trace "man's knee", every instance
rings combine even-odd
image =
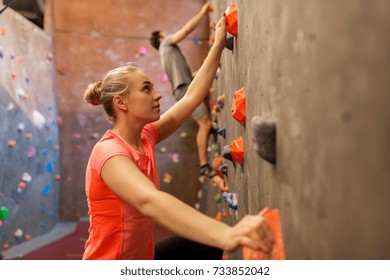
[[[203,128],[207,129],[205,128],[210,128],[211,126],[211,121],[210,117],[206,114],[207,115],[204,115],[197,120],[197,122],[199,126],[199,127]]]

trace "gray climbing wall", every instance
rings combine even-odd
[[[245,144],[245,159],[242,165],[229,164],[228,179],[230,191],[237,193],[239,204],[237,216],[241,217],[247,213],[256,214],[265,206],[279,208],[287,259],[390,259],[390,226],[388,222],[390,191],[390,156],[388,144],[390,140],[390,58],[388,54],[390,47],[390,2],[386,0],[367,1],[363,0],[345,1],[293,0],[289,1],[259,0],[214,1],[215,12],[212,16],[215,22],[230,3],[235,2],[238,8],[238,34],[233,51],[225,50],[222,59],[222,69],[217,85],[217,95],[226,94],[225,108],[218,115],[218,125],[227,129],[227,138],[219,140],[222,147],[239,136],[243,136]],[[256,115],[270,117],[277,122],[277,164],[273,165],[263,160],[255,153],[252,138],[251,118]],[[246,94],[246,126],[241,126],[230,114],[234,91],[245,86]]]
[[[51,230],[58,220],[59,198],[59,153],[58,124],[60,120],[57,116],[57,109],[54,90],[54,65],[52,61],[52,40],[41,29],[36,27],[20,15],[9,9],[0,16],[0,146],[0,252],[11,246],[17,245]]]

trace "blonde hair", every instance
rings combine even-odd
[[[84,93],[84,100],[89,103],[95,106],[102,105],[106,116],[107,120],[111,122],[115,121],[116,118],[112,103],[113,97],[116,95],[122,96],[126,96],[129,92],[130,85],[131,79],[130,80],[131,74],[139,70],[141,70],[130,63],[127,63],[126,65],[116,68],[108,72],[103,79],[104,80],[89,84],[87,88]]]

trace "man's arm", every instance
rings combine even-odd
[[[172,39],[172,43],[175,44],[179,43],[181,41],[196,28],[199,24],[203,16],[208,13],[208,11],[210,4],[206,2],[203,6],[201,10],[192,18],[179,30],[175,33],[173,34]]]

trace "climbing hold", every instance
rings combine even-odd
[[[164,173],[164,175],[163,182],[167,184],[171,183],[171,182],[173,178],[171,174],[169,173]]]
[[[23,235],[23,231],[21,229],[17,229],[14,233],[15,240],[16,239],[18,239],[22,237]]]
[[[216,220],[221,221],[222,215],[222,213],[220,212],[218,212],[215,217]]]
[[[240,123],[243,125],[245,124],[246,114],[246,103],[245,92],[244,88],[240,89],[234,93],[234,97],[231,110],[233,118],[234,118]]]
[[[4,37],[6,34],[6,30],[3,26],[3,28],[1,28],[1,33]]]
[[[234,47],[234,37],[227,37],[226,41],[225,42],[225,47],[231,51],[233,51]]]
[[[41,221],[40,220],[39,225],[41,228],[45,228],[46,226],[46,222],[45,221]]]
[[[233,161],[233,159],[230,150],[231,152],[231,144],[227,144],[229,145],[225,145],[223,148],[222,154],[223,158],[227,159],[231,161]]]
[[[53,166],[51,162],[48,162],[46,166],[46,170],[48,173],[52,173],[53,171]]]
[[[146,56],[148,52],[146,48],[144,47],[142,47],[137,50],[137,55],[140,56]]]
[[[236,4],[232,4],[226,9],[225,13],[227,25],[227,32],[236,37],[237,35],[237,8]]]
[[[30,146],[27,153],[27,157],[30,158],[34,156],[35,156],[36,152],[36,148],[34,146]]]
[[[225,102],[225,95],[220,95],[222,96],[218,96],[217,99],[217,103],[221,109],[223,109]]]
[[[201,43],[201,41],[197,38],[196,37],[193,41],[195,45],[200,45]]]
[[[31,182],[32,178],[30,174],[26,172],[24,172],[21,178],[22,180],[28,183]]]
[[[61,176],[58,174],[55,175],[55,180],[58,181],[62,180],[61,179]]]
[[[226,138],[226,128],[219,128],[217,131],[217,133],[223,137],[225,140]]]
[[[7,243],[3,243],[3,249],[5,250],[9,249],[10,246],[9,243],[5,242]]]
[[[219,204],[220,203],[222,202],[222,198],[220,194],[218,193],[214,198],[215,202]]]
[[[240,136],[229,144],[224,146],[222,154],[224,158],[242,165],[244,158],[244,147],[243,138]]]
[[[46,57],[47,57],[48,60],[51,61],[54,59],[54,54],[50,52],[48,52]]]
[[[23,180],[22,182],[20,182],[18,186],[18,190],[22,191],[26,188],[26,184]]]
[[[25,129],[25,125],[23,123],[19,123],[17,128],[18,132],[20,132]]]
[[[179,137],[183,139],[187,137],[187,132],[181,132],[179,136]]]
[[[30,240],[31,239],[31,235],[29,234],[25,234],[24,238],[27,240]]]
[[[0,220],[4,222],[8,217],[9,211],[7,207],[4,206],[0,208]]]
[[[16,72],[12,72],[11,75],[12,79],[15,79],[17,75]]]
[[[35,110],[34,110],[32,114],[33,121],[34,125],[41,129],[41,127],[42,129],[45,123],[46,123],[46,119],[39,111]]]
[[[255,148],[256,153],[262,158],[267,161],[273,164],[276,164],[276,125],[274,121],[266,117],[254,116],[251,121],[253,132],[253,140]]]
[[[62,125],[62,118],[60,116],[56,116],[56,121],[57,125],[60,125],[58,126]]]
[[[8,142],[8,147],[14,147],[16,145],[16,141],[14,139],[10,139]]]
[[[179,160],[180,156],[178,153],[175,153],[171,155],[171,158],[174,163],[179,163],[180,159]]]
[[[45,156],[48,154],[48,149],[44,148],[42,150],[42,155]]]
[[[43,196],[47,196],[50,192],[51,187],[50,184],[51,183],[47,183],[43,189],[42,189],[41,193]]]
[[[231,142],[231,148],[230,152],[232,156],[233,161],[239,164],[242,164],[244,159],[244,144],[243,139],[241,136]]]
[[[81,134],[79,133],[74,133],[73,136],[74,139],[80,139],[81,138]]]
[[[222,209],[222,214],[223,218],[226,218],[227,217],[227,213],[225,208]]]
[[[56,70],[58,71],[56,72],[60,75],[66,75],[68,71],[68,67],[65,65],[59,65]]]
[[[160,81],[162,83],[167,83],[169,79],[166,73],[165,73],[161,76]]]
[[[222,195],[225,201],[228,205],[228,207],[234,210],[237,210],[238,206],[237,194],[235,193],[228,192],[224,192]]]
[[[27,139],[31,139],[32,138],[32,134],[30,133],[25,133],[25,138]]]
[[[217,175],[223,179],[224,177],[224,176],[220,171],[220,167],[223,161],[223,158],[221,157],[217,157],[212,160],[212,166]]]
[[[23,56],[18,56],[17,59],[18,64],[19,63],[23,62]]]
[[[211,5],[209,5],[208,10],[209,12],[213,12],[214,11],[214,7]]]
[[[243,260],[284,260],[286,259],[280,221],[279,211],[276,209],[271,210],[266,208],[259,213],[263,217],[267,223],[272,233],[274,239],[274,243],[270,254],[266,254],[260,250],[255,250],[249,247],[245,246],[243,248]]]
[[[166,153],[167,152],[167,148],[165,147],[160,147],[160,149],[159,149],[161,153]]]
[[[220,173],[221,173],[225,176],[229,175],[228,174],[228,170],[227,161],[225,160],[223,160],[219,168]]]

